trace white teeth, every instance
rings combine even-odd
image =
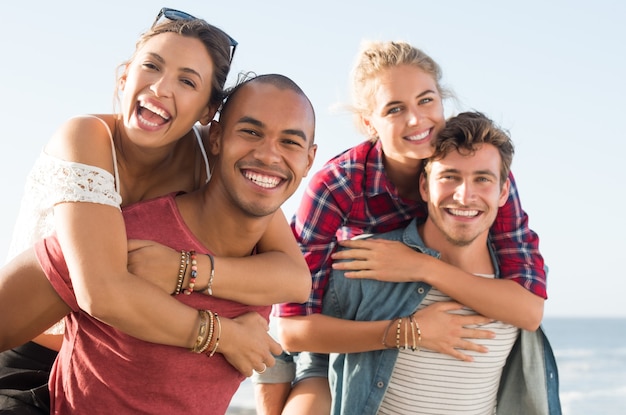
[[[267,188],[274,188],[280,183],[281,179],[273,176],[267,176],[254,173],[248,171],[245,173],[245,177],[252,181],[256,184],[262,187]]]
[[[171,117],[165,111],[160,108],[157,107],[152,105],[148,102],[140,102],[140,105],[144,108],[160,116],[167,121]]]
[[[425,138],[429,135],[430,131],[431,130],[427,130],[427,131],[417,135],[407,137],[408,140],[413,141],[417,141],[421,140]]]
[[[476,210],[467,210],[453,209],[449,209],[450,213],[456,216],[473,217],[478,215],[480,211]]]
[[[145,125],[152,127],[158,127],[159,125],[159,124],[151,122],[147,120],[143,119],[141,119],[141,122]]]

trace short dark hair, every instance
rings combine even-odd
[[[284,89],[291,90],[305,98],[309,104],[313,116],[314,126],[315,126],[315,113],[313,106],[309,98],[304,92],[293,80],[286,76],[281,74],[264,74],[258,75],[253,72],[240,73],[238,79],[235,85],[226,91],[226,96],[219,112],[223,113],[227,110],[232,97],[236,95],[239,90],[245,85],[252,82],[258,82],[272,85],[279,89],[286,90]],[[313,144],[314,140],[315,127],[311,139],[311,145]]]

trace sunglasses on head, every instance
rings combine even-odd
[[[197,18],[185,12],[169,8],[163,7],[159,12],[156,17],[152,26],[153,27],[163,18],[174,21],[179,20],[192,20]],[[224,34],[229,40],[231,49],[230,54],[230,62],[232,62],[238,42],[233,38],[229,35],[220,29],[215,27],[218,30]],[[213,28],[215,26],[209,25]]]

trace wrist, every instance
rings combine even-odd
[[[432,286],[436,285],[437,275],[441,273],[439,271],[440,260],[432,256],[423,254],[426,258],[421,258],[418,267],[416,267],[418,276],[418,281],[426,283]]]

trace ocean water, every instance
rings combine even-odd
[[[543,323],[544,330],[549,339],[555,354],[559,371],[560,391],[561,402],[564,415],[626,415],[626,319],[596,318],[564,318],[546,317]],[[254,414],[254,402],[253,387],[250,381],[246,380],[232,400],[228,415]]]
[[[560,395],[564,415],[619,415],[626,414],[626,319],[570,318],[546,318],[543,325],[554,351],[559,369]]]

